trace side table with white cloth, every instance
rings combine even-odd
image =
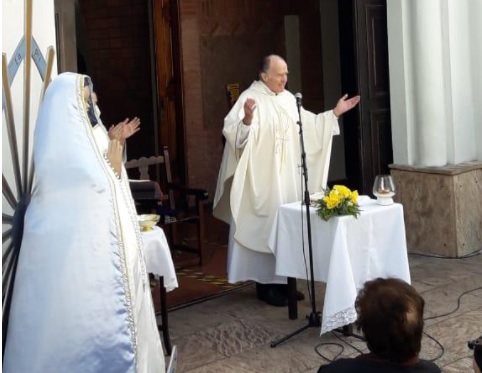
[[[360,207],[361,212],[358,218],[351,216],[342,216],[333,218],[326,222],[317,216],[315,207],[310,208],[313,254],[314,280],[326,283],[321,330],[321,334],[352,323],[356,320],[355,300],[358,292],[366,281],[381,277],[396,277],[410,283],[410,277],[402,205],[396,203],[388,206],[378,206],[375,200],[369,200]],[[276,258],[276,274],[291,278],[306,279],[310,275],[306,215],[305,207],[298,202],[280,206],[270,235],[270,246]],[[305,249],[305,257],[302,248],[302,231],[304,235]]]
[[[166,291],[171,291],[178,287],[178,283],[174,265],[169,247],[164,232],[160,227],[154,226],[150,231],[141,231],[141,235],[143,242],[147,273],[152,273],[159,281],[160,291],[161,315],[162,324],[158,327],[163,333],[163,337],[167,355],[171,354],[172,349],[169,335],[168,316],[167,310]]]

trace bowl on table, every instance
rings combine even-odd
[[[138,215],[138,221],[141,231],[149,231],[159,222],[160,218],[160,216],[156,214],[141,214],[143,215]]]

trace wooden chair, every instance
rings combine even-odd
[[[133,196],[139,213],[158,213],[161,217],[159,224],[164,230],[168,238],[171,249],[190,252],[197,254],[199,258],[199,265],[204,265],[204,210],[208,195],[207,191],[203,189],[191,188],[181,184],[173,183],[168,149],[165,145],[163,149],[163,155],[146,158],[144,157],[126,162],[126,168],[130,170],[138,168],[138,178],[153,182],[152,172],[155,167],[160,167],[158,181],[154,181],[165,193],[157,194],[151,190],[151,197],[144,195],[147,198],[136,197],[133,190]],[[186,240],[179,240],[177,227],[182,224],[187,224],[194,225],[196,230],[196,245],[195,247]],[[151,211],[145,211],[146,208]]]
[[[130,187],[136,206],[138,214],[150,213],[156,210],[161,206],[163,201],[167,200],[168,196],[163,194],[158,182],[150,179],[149,170],[150,166],[164,163],[164,156],[153,156],[148,158],[144,157],[137,160],[133,160],[126,162],[126,169],[133,168],[137,168],[140,175],[136,175],[136,179],[130,179]]]

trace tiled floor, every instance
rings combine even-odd
[[[225,273],[226,261],[226,247],[216,247],[217,254],[209,264],[203,267],[195,266],[187,268],[180,268],[176,269],[178,283],[179,287],[172,291],[167,293],[167,301],[168,309],[173,310],[210,298],[216,297],[227,292],[235,291],[238,288],[251,285],[251,281],[242,283],[232,284],[228,283]],[[155,298],[156,309],[160,310],[160,305]]]
[[[169,309],[176,308],[203,298],[213,296],[236,286],[232,284],[228,284],[226,278],[226,261],[228,226],[222,222],[214,218],[208,213],[206,217],[206,234],[204,246],[204,258],[205,266],[199,267],[199,257],[197,254],[189,253],[173,250],[173,258],[176,268],[179,287],[167,294],[167,303]],[[179,230],[179,239],[185,241],[196,241],[196,233],[192,227],[187,226],[187,229]],[[156,310],[160,306],[155,296],[154,300],[156,305]],[[191,245],[196,247],[195,242]]]
[[[311,310],[308,300],[299,303],[299,320],[288,320],[286,308],[271,307],[256,299],[254,286],[249,286],[218,298],[170,312],[169,316],[172,341],[179,349],[178,372],[201,373],[215,372],[244,373],[309,373],[316,372],[319,366],[327,362],[316,351],[332,360],[343,348],[342,356],[352,356],[358,354],[350,345],[339,340],[336,335],[330,333],[319,336],[319,328],[310,328],[274,348],[270,348],[270,342],[291,332],[306,324],[304,318]],[[433,318],[426,321],[425,331],[443,345],[444,351],[430,338],[424,337],[421,358],[432,359],[447,373],[468,373],[472,371],[470,353],[467,347],[467,340],[476,338],[482,334],[482,255],[461,259],[445,259],[410,255],[410,265],[413,284],[426,300],[426,318]],[[320,283],[316,285],[318,311],[322,309],[324,285]],[[366,350],[364,343],[352,337],[342,339],[361,350]],[[302,291],[306,288],[300,280],[298,287]],[[338,343],[338,345],[324,345],[327,343]],[[452,313],[458,306],[460,300],[460,307]]]

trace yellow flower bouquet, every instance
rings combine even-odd
[[[357,190],[353,191],[342,185],[335,185],[331,190],[327,187],[322,198],[314,201],[314,205],[317,209],[318,216],[327,222],[332,216],[352,215],[356,217],[359,215],[358,194]]]

